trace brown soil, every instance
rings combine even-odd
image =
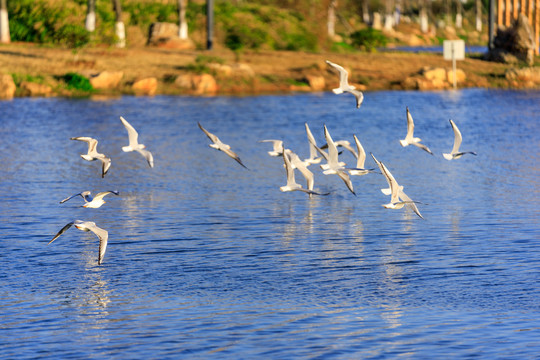
[[[187,92],[174,85],[174,79],[179,75],[188,72],[189,65],[193,65],[197,56],[204,55],[222,59],[226,64],[243,63],[248,64],[256,75],[247,79],[217,77],[220,93],[266,93],[304,90],[309,91],[310,87],[304,86],[307,75],[319,75],[325,78],[327,90],[337,85],[337,77],[328,70],[325,59],[338,63],[349,69],[351,82],[362,85],[367,90],[404,89],[403,80],[418,73],[425,67],[436,67],[451,68],[451,62],[445,61],[440,54],[419,54],[388,52],[344,54],[330,53],[315,53],[276,51],[248,51],[238,54],[225,49],[218,49],[210,51],[186,50],[177,50],[143,47],[125,49],[105,48],[89,48],[75,52],[71,50],[24,43],[14,43],[0,46],[0,73],[15,74],[20,78],[29,77],[50,85],[60,94],[71,95],[65,90],[60,90],[58,77],[70,72],[87,73],[105,71],[124,71],[122,86],[112,93],[130,93],[129,84],[135,80],[146,77],[156,77],[160,83],[157,92],[163,94],[179,94]],[[466,72],[466,81],[459,87],[516,87],[516,83],[510,84],[503,74],[512,66],[471,58],[458,62],[458,68]]]

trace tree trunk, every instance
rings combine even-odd
[[[124,48],[126,44],[125,28],[124,24],[122,20],[122,13],[121,4],[120,0],[112,0],[113,2],[113,7],[116,15],[115,32],[115,33],[117,37],[117,41],[116,46],[120,48]]]
[[[179,32],[178,36],[182,39],[188,39],[188,27],[186,19],[186,11],[188,0],[177,0],[178,6],[178,14],[179,28]]]
[[[88,0],[87,5],[87,12],[85,24],[85,27],[87,31],[91,32],[95,31],[96,14],[95,13],[95,0]]]
[[[385,14],[384,29],[387,30],[392,30],[394,21],[393,16],[393,1],[391,0],[386,0],[385,3]]]
[[[482,30],[482,1],[480,0],[476,0],[476,31],[481,32]]]
[[[336,17],[335,10],[337,6],[337,0],[330,0],[330,2],[328,8],[328,17],[327,28],[328,38],[333,39],[335,35],[335,21]]]
[[[369,24],[370,22],[369,10],[368,1],[370,0],[363,0],[362,3],[362,15],[363,21],[365,24]]]
[[[10,43],[9,21],[8,18],[7,4],[6,0],[0,0],[0,43]]]
[[[455,24],[456,28],[461,29],[462,27],[462,23],[463,17],[462,12],[463,14],[463,9],[462,5],[461,0],[456,0],[456,17]]]
[[[420,17],[420,25],[422,33],[427,33],[429,30],[428,19],[428,15],[426,5],[426,0],[422,0],[421,2]]]

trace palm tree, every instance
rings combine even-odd
[[[7,4],[6,0],[0,0],[0,42],[3,43],[9,43],[10,41],[9,22],[8,17]]]
[[[120,0],[112,0],[115,13],[116,14],[115,33],[117,37],[117,41],[116,46],[120,48],[124,48],[126,44],[125,28],[124,24],[122,20],[122,12]]]

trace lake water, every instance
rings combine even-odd
[[[0,357],[53,359],[200,358],[231,359],[397,359],[443,358],[538,359],[540,352],[540,216],[539,198],[540,91],[467,90],[435,92],[366,92],[363,107],[355,109],[353,96],[328,93],[246,97],[124,97],[116,99],[18,99],[0,102],[0,199],[0,305]],[[315,190],[332,194],[311,199],[302,192],[279,192],[286,181],[282,159],[268,156],[271,145],[257,140],[280,139],[302,157],[308,156],[305,121],[322,145],[324,123],[335,140],[358,136],[366,151],[383,161],[409,196],[416,201],[425,221],[406,209],[392,210],[381,207],[390,200],[378,190],[387,185],[381,173],[352,178],[357,197],[334,175],[325,176],[315,164]],[[76,219],[92,221],[109,232],[109,245],[102,265],[97,265],[98,241],[95,235],[72,228],[50,245],[46,245],[65,224]],[[118,116],[123,115],[139,132],[139,139],[154,154],[155,168],[150,169],[139,154],[121,152],[128,136]],[[79,155],[86,152],[86,144],[68,139],[86,135],[99,139],[98,150],[112,157],[112,168],[102,180],[99,162],[85,162]],[[81,197],[59,204],[65,197],[86,190],[95,192],[118,189],[121,195],[106,196],[107,203],[98,209],[81,208]],[[434,157],[413,146],[402,148],[399,143],[406,133],[406,105],[415,119],[415,134],[436,153]],[[212,148],[197,121],[234,148],[249,170]],[[453,118],[463,134],[462,149],[479,153],[447,162],[441,154],[451,150],[454,136],[448,120]],[[353,166],[354,158],[345,151],[339,158]],[[368,154],[367,167],[375,166]]]

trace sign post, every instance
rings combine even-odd
[[[465,44],[464,40],[443,40],[443,56],[445,60],[452,60],[453,78],[453,86],[455,90],[457,87],[456,60],[464,60],[465,56]]]

